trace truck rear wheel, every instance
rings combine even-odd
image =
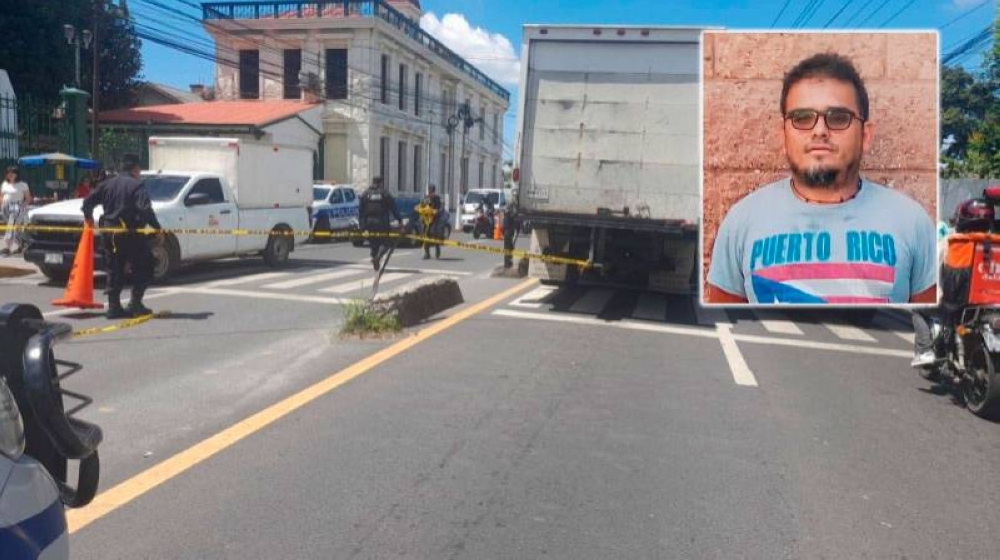
[[[269,237],[268,241],[263,253],[263,257],[266,264],[272,267],[279,267],[284,266],[287,262],[294,245],[294,241],[288,230],[281,230],[276,233],[272,233]]]

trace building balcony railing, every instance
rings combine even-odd
[[[471,64],[425,31],[417,24],[382,0],[327,0],[329,1],[241,2],[202,2],[203,20],[248,20],[338,18],[377,18],[400,30],[409,37],[471,77],[497,95],[509,102],[510,93]]]

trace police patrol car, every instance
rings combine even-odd
[[[317,184],[313,186],[313,202],[310,208],[313,232],[327,232],[359,228],[359,202],[357,193],[352,185],[340,184],[335,185]]]
[[[52,560],[68,558],[68,540],[65,513],[56,484],[45,468],[39,462],[23,453],[25,444],[23,423],[15,400],[4,379],[0,375],[0,557],[4,560]]]

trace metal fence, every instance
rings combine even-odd
[[[64,142],[65,133],[62,121],[62,111],[59,103],[41,102],[31,97],[17,98],[0,95],[0,168],[15,164],[18,158],[25,155],[59,151]],[[31,169],[21,169],[20,178],[29,185],[34,195],[44,197],[53,197],[53,191],[47,187],[55,178],[55,169],[47,167]],[[74,176],[68,175],[67,180],[75,180]]]

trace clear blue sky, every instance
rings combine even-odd
[[[794,28],[820,29],[831,20],[830,29],[858,28],[883,29],[941,29],[941,50],[945,54],[983,29],[996,17],[994,0],[970,0],[748,0],[708,0],[696,2],[679,2],[663,0],[420,0],[425,13],[432,12],[440,18],[449,13],[461,13],[471,26],[505,36],[512,44],[515,55],[519,55],[522,23],[586,23],[652,25],[708,25],[747,29],[769,29],[776,20],[775,28],[791,29],[806,8],[812,6],[816,12]],[[214,71],[211,62],[146,42],[142,48],[145,79],[185,89],[192,83],[211,83]],[[174,34],[180,29],[210,41],[198,23],[183,16],[200,14],[190,5],[198,3],[194,0],[130,0],[129,5],[137,23]],[[506,121],[505,134],[508,144],[512,136],[516,106],[513,99]],[[171,18],[149,2],[176,6],[177,13]],[[964,60],[966,68],[977,67],[981,57],[977,55]],[[966,16],[942,28],[957,17],[978,7]],[[516,84],[507,84],[508,89],[516,96]]]

